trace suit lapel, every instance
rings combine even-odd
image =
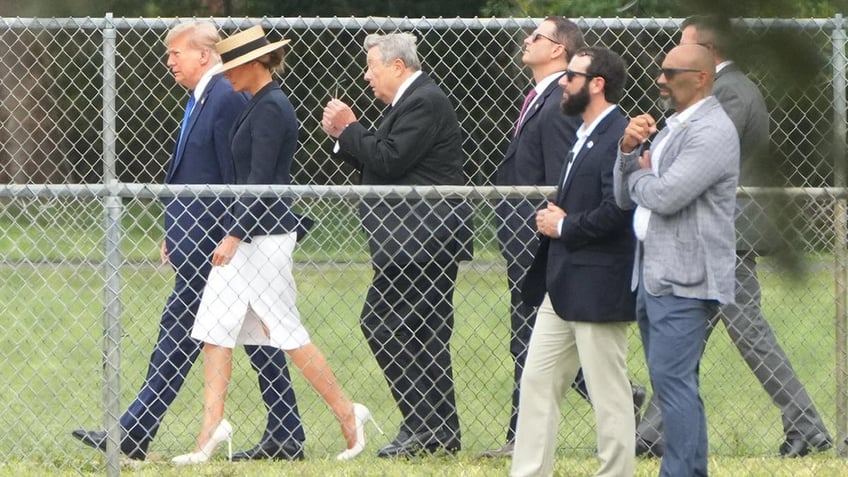
[[[211,92],[222,76],[219,74],[212,77],[205,88],[201,96],[196,103],[192,111],[186,126],[186,130],[182,131],[181,138],[176,147],[172,164],[171,173],[173,173],[179,165],[185,152],[185,145],[191,132],[199,117]]]
[[[520,129],[519,130],[519,137],[523,129],[523,126],[529,122],[532,117],[540,111],[542,107],[549,98],[549,97],[558,86],[559,75],[557,78],[553,80],[539,96],[530,109],[526,112]],[[556,98],[551,99],[555,100]]]
[[[584,162],[587,155],[589,155],[598,139],[599,135],[603,134],[612,122],[615,117],[619,114],[618,109],[614,109],[598,124],[587,138],[582,147],[574,159],[571,168],[558,196],[558,200],[563,198],[573,182],[573,179],[577,174]],[[559,183],[562,184],[562,178]]]

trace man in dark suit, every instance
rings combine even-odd
[[[535,84],[521,108],[508,148],[497,171],[496,184],[524,186],[540,185],[555,186],[561,173],[567,151],[571,149],[580,120],[577,116],[564,115],[559,109],[563,91],[558,82],[574,51],[586,45],[583,36],[576,24],[562,17],[550,16],[523,40],[522,62],[531,70]],[[538,248],[535,220],[536,211],[545,205],[544,200],[518,199],[502,199],[496,206],[498,244],[506,262],[508,287],[510,292],[510,350],[514,364],[514,380],[511,414],[504,447],[484,452],[481,457],[511,456],[514,445],[522,373],[536,313],[535,307],[521,300],[520,286]]]
[[[752,199],[739,197],[736,206],[736,233],[735,303],[726,305],[712,319],[706,335],[708,339],[720,318],[740,353],[774,403],[781,411],[785,440],[778,449],[781,456],[800,457],[812,451],[824,451],[832,446],[832,440],[809,395],[800,380],[761,310],[761,292],[756,270],[756,258],[772,248],[769,244],[777,232],[769,223],[762,205]],[[715,60],[716,74],[712,93],[733,122],[740,139],[740,185],[757,186],[755,165],[760,157],[769,150],[769,118],[764,99],[758,88],[728,56],[732,45],[732,33],[729,21],[715,16],[700,15],[688,18],[683,22],[680,44],[699,44],[708,48]],[[658,456],[663,454],[662,419],[656,400],[652,397],[647,411],[637,430],[637,454]]]
[[[158,338],[153,350],[144,384],[133,402],[121,417],[121,452],[131,458],[143,460],[165,413],[179,391],[201,348],[201,343],[191,338],[190,333],[211,266],[211,254],[225,233],[222,227],[227,205],[226,200],[217,198],[176,197],[165,201],[165,237],[161,249],[162,263],[170,263],[175,272],[174,289],[168,298],[161,318]],[[168,65],[176,81],[189,90],[190,100],[165,180],[169,184],[221,184],[235,182],[229,136],[232,124],[248,100],[234,91],[220,73],[220,61],[214,45],[220,40],[215,24],[208,22],[188,22],[175,27],[167,34]],[[253,367],[258,372],[259,384],[268,412],[268,421],[260,444],[249,450],[232,455],[234,460],[271,458],[292,460],[303,458],[302,443],[305,439],[283,351],[272,347],[245,346]],[[107,436],[105,431],[90,431],[79,429],[71,434],[88,445],[105,451]]]
[[[368,237],[374,275],[361,316],[361,327],[399,407],[404,420],[395,439],[377,453],[381,457],[407,456],[439,450],[455,453],[461,446],[449,341],[453,330],[454,313],[453,296],[459,261],[471,259],[471,207],[460,199],[378,198],[364,200],[360,205],[360,216]],[[365,76],[377,99],[391,106],[374,132],[357,121],[350,107],[337,99],[331,100],[324,109],[322,128],[337,140],[333,155],[360,170],[362,184],[387,185],[460,185],[464,183],[462,168],[461,130],[454,109],[446,95],[420,68],[415,36],[407,33],[366,36],[367,66]]]
[[[613,189],[613,169],[617,144],[628,121],[615,104],[623,97],[626,70],[623,60],[609,49],[588,46],[577,51],[560,79],[563,114],[580,114],[583,121],[559,178],[556,200],[537,212],[535,225],[543,238],[522,288],[523,294],[529,304],[540,306],[531,338],[522,381],[515,447],[510,476],[547,476],[553,473],[562,398],[581,366],[596,416],[598,457],[601,464],[597,476],[631,476],[634,471],[635,423],[632,418],[633,402],[626,364],[629,325],[635,318],[635,300],[629,286],[635,241],[630,226],[632,213],[621,210],[615,203]]]

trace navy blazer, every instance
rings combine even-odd
[[[517,135],[512,138],[497,172],[496,185],[539,186],[555,186],[561,173],[565,158],[575,142],[577,130],[582,122],[580,116],[566,116],[561,111],[562,89],[556,79],[539,95],[531,109],[526,112],[524,121]],[[537,247],[535,219],[536,211],[545,205],[545,200],[505,199],[498,202],[496,209],[498,220],[498,237],[502,252],[511,260],[516,260],[527,268],[531,263]]]
[[[194,107],[183,135],[184,146],[179,157],[176,156],[177,146],[172,154],[165,180],[166,184],[224,184],[233,182],[234,174],[230,144],[228,139],[230,128],[248,100],[245,95],[234,92],[230,84],[221,74],[212,77]],[[210,260],[205,245],[216,243],[223,237],[224,231],[219,220],[226,212],[228,200],[217,198],[178,197],[164,200],[166,241],[171,263],[178,267],[187,259],[186,254],[192,255],[190,262]],[[179,141],[179,130],[175,139]]]
[[[298,123],[293,106],[276,81],[272,81],[256,92],[233,125],[230,137],[236,184],[290,184],[290,172],[298,137]],[[307,219],[302,219],[290,211],[291,199],[245,197],[233,203],[229,234],[248,241],[254,236],[286,233],[297,230],[299,238],[312,223]]]
[[[576,157],[564,185],[558,186],[556,202],[567,214],[563,222],[561,237],[554,239],[543,237],[533,264],[523,285],[522,294],[525,300],[535,305],[540,304],[546,290],[549,295],[554,309],[561,318],[570,321],[595,322],[635,321],[635,296],[630,287],[635,241],[632,229],[632,210],[624,211],[616,205],[613,184],[613,171],[618,143],[628,123],[627,118],[616,108],[603,119],[589,136]]]
[[[351,123],[338,138],[340,149],[335,156],[351,164],[360,171],[363,184],[388,185],[460,185],[464,184],[461,129],[454,109],[447,96],[428,75],[422,73],[409,87],[382,119],[376,131],[370,131],[358,122]],[[395,263],[466,260],[472,256],[472,209],[464,200],[364,199],[360,206],[363,228],[367,231],[373,264],[379,266]]]

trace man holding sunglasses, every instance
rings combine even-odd
[[[657,83],[661,97],[675,112],[654,140],[650,151],[642,147],[657,130],[656,120],[646,113],[631,119],[621,140],[614,170],[616,203],[623,208],[634,209],[633,229],[638,240],[631,287],[637,289],[636,314],[649,372],[664,420],[663,434],[665,450],[660,470],[660,477],[706,476],[708,443],[705,410],[699,391],[699,366],[709,323],[719,306],[733,302],[735,251],[734,211],[740,159],[739,139],[734,125],[716,98],[711,95],[715,73],[715,64],[709,51],[701,45],[689,44],[675,47],[665,57]]]
[[[756,270],[756,258],[772,249],[771,241],[779,235],[766,216],[763,207],[749,198],[737,198],[736,238],[735,303],[722,307],[721,312],[713,317],[707,332],[709,336],[720,317],[733,342],[773,402],[781,411],[785,441],[779,448],[780,455],[787,457],[802,457],[813,451],[823,451],[832,447],[832,440],[810,397],[776,338],[760,307],[760,286]],[[682,25],[680,44],[701,44],[711,52],[715,62],[716,76],[713,93],[736,126],[740,139],[742,170],[740,177],[740,185],[757,185],[751,173],[752,167],[769,148],[769,118],[764,99],[758,88],[728,57],[732,35],[729,20],[711,15],[696,15],[685,20]],[[637,430],[637,455],[662,456],[662,417],[653,397]]]

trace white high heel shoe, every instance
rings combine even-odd
[[[171,462],[180,465],[185,465],[203,463],[207,462],[210,458],[216,447],[222,442],[226,440],[228,445],[228,460],[232,461],[232,439],[233,429],[230,423],[224,418],[216,428],[209,439],[199,451],[174,457]]]
[[[370,421],[381,434],[384,434],[382,430],[374,420],[368,408],[361,404],[354,403],[353,407],[356,429],[356,442],[353,447],[345,450],[336,456],[337,460],[342,461],[352,459],[360,454],[364,450],[366,442],[364,428],[366,423]]]

